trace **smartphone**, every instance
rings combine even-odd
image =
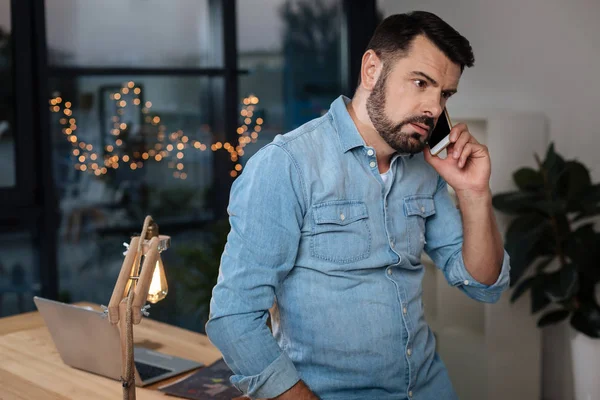
[[[445,107],[442,114],[438,119],[437,123],[433,130],[428,142],[430,149],[430,153],[434,156],[436,156],[450,144],[450,138],[449,136],[452,125],[449,115]]]

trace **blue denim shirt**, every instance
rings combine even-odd
[[[509,283],[509,258],[506,252],[498,281],[490,286],[479,283],[466,270],[462,255],[463,235],[460,215],[448,194],[447,185],[420,154],[414,156],[396,155],[392,158],[390,184],[384,185],[378,170],[374,149],[366,146],[346,109],[347,98],[342,96],[333,102],[328,113],[287,134],[278,136],[249,160],[245,170],[233,185],[228,209],[231,228],[221,262],[218,282],[213,291],[207,333],[234,373],[230,382],[253,398],[272,398],[287,390],[301,379],[323,400],[456,399],[445,367],[435,351],[435,338],[424,318],[421,298],[424,269],[421,259],[423,249],[443,272],[448,282],[476,301],[496,302]],[[278,307],[273,317],[273,334],[266,325],[268,313],[275,300]]]

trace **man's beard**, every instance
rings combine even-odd
[[[423,151],[434,127],[434,119],[423,115],[410,117],[405,119],[399,123],[395,123],[388,118],[385,113],[385,108],[386,96],[385,91],[386,75],[384,70],[381,75],[368,98],[366,104],[368,114],[374,127],[387,144],[399,153],[410,154],[415,154]],[[411,133],[402,132],[402,129],[410,123],[424,124],[429,128],[426,138],[417,132]]]

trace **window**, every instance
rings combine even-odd
[[[123,244],[140,231],[145,215],[153,215],[162,233],[172,236],[172,247],[162,254],[169,280],[170,296],[153,308],[152,317],[200,331],[228,229],[226,208],[232,182],[243,170],[244,162],[277,134],[284,133],[324,113],[339,94],[349,94],[354,73],[346,58],[362,49],[375,1],[324,0],[109,0],[99,3],[86,0],[0,1],[0,251],[0,291],[6,312],[20,312],[16,292],[72,301],[107,303],[122,263]]]
[[[219,9],[205,0],[176,0],[168,8],[163,1],[143,0],[95,2],[68,0],[46,0],[47,51],[50,75],[48,93],[49,130],[52,140],[54,186],[59,203],[58,244],[58,275],[60,291],[72,301],[90,301],[107,304],[123,261],[124,242],[140,232],[146,215],[151,215],[159,225],[161,233],[172,236],[172,248],[164,253],[167,277],[178,262],[177,254],[191,243],[202,241],[202,227],[214,219],[214,193],[223,173],[231,180],[231,172],[236,171],[237,159],[225,139],[224,83],[223,44],[212,33],[222,22],[208,17]],[[161,315],[168,322],[177,322],[183,307],[174,306],[174,295],[167,297],[172,312]],[[227,169],[216,168],[216,157],[224,153],[229,155]],[[178,284],[171,275],[170,288],[173,292]],[[161,312],[158,304],[153,317]]]
[[[254,112],[264,120],[264,125],[258,127],[257,137],[258,145],[249,147],[247,156],[254,154],[256,150],[272,140],[276,134],[285,133],[326,112],[332,101],[342,93],[342,2],[337,0],[320,1],[304,0],[255,0],[251,1],[237,0],[238,43],[238,67],[248,70],[248,74],[241,76],[239,80],[240,94],[248,96],[253,95],[259,100]],[[256,124],[247,127],[252,131]]]
[[[34,308],[32,297],[39,294],[40,285],[37,270],[37,263],[30,233],[19,230],[8,230],[4,229],[0,231],[0,317],[7,316],[28,311],[32,311]]]
[[[105,0],[100,2],[76,0],[46,0],[48,60],[51,65],[70,67],[133,67],[138,68],[161,67],[198,67],[217,66],[212,51],[215,44],[211,42],[209,10],[208,0],[171,0],[167,3],[162,0]]]
[[[219,140],[213,134],[223,130],[219,115],[223,114],[220,106],[213,103],[210,94],[221,78],[208,77],[144,76],[86,76],[64,79],[51,79],[52,95],[49,100],[51,113],[50,126],[54,147],[56,187],[62,199],[73,198],[74,204],[81,204],[86,197],[90,202],[96,197],[97,204],[115,208],[118,201],[125,208],[128,201],[132,201],[136,208],[145,203],[144,196],[155,198],[170,191],[178,192],[181,197],[185,191],[203,192],[212,184],[212,144]],[[195,198],[190,205],[190,215],[183,213],[187,208],[170,209],[149,203],[138,212],[153,212],[162,215],[176,214],[181,218],[192,218],[201,214],[205,208],[201,198]],[[108,225],[124,225],[144,218],[130,210],[128,217],[123,216]],[[103,194],[101,186],[112,193]],[[85,186],[94,181],[99,183]]]

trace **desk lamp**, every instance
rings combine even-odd
[[[123,398],[131,400],[136,399],[135,386],[135,375],[133,345],[133,324],[140,324],[143,315],[148,316],[147,310],[149,306],[143,304],[146,302],[155,303],[163,299],[166,295],[168,290],[163,265],[159,254],[170,246],[170,237],[158,234],[158,226],[151,217],[147,215],[140,236],[133,236],[129,245],[107,309],[109,322],[119,326],[121,346],[122,366],[121,382],[123,386]]]

